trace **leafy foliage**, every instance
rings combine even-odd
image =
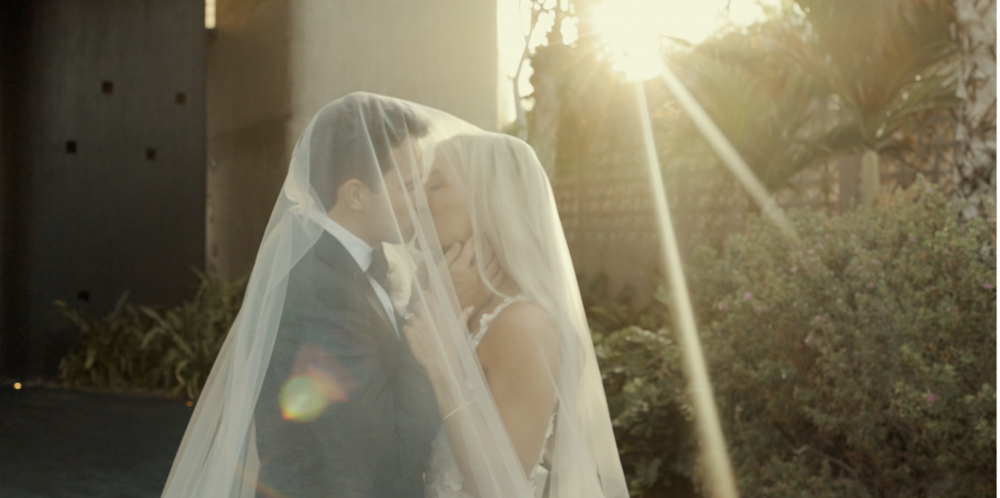
[[[837,119],[824,103],[825,89],[799,67],[786,63],[775,39],[779,33],[798,23],[788,15],[708,40],[689,50],[675,51],[670,57],[671,65],[712,119],[746,161],[760,181],[770,190],[780,189],[797,173],[828,157],[839,146],[824,134]],[[716,154],[703,139],[700,131],[672,98],[666,98],[654,114],[661,159],[669,171],[696,170],[717,163]]]
[[[781,189],[798,172],[834,157],[871,150],[888,157],[899,157],[914,147],[914,137],[929,116],[956,108],[955,85],[957,47],[948,30],[955,19],[946,0],[798,0],[772,9],[769,20],[738,30],[730,30],[689,49],[674,51],[670,64],[769,190]],[[658,114],[659,142],[665,164],[678,163],[714,163],[714,153],[705,144],[693,124],[668,98]]]
[[[658,303],[644,313],[637,313],[624,304],[630,297],[624,294],[615,299],[605,299],[604,278],[597,278],[585,285],[583,291],[585,305],[604,384],[620,454],[630,490],[635,494],[663,496],[693,496],[691,485],[694,450],[689,420],[677,401],[683,398],[683,382],[678,348],[665,327],[666,308]]]
[[[731,448],[744,488],[766,496],[800,495],[804,490],[815,496],[910,496],[944,493],[957,496],[995,495],[996,315],[996,273],[990,261],[980,257],[982,248],[995,245],[995,229],[980,221],[962,225],[942,194],[931,186],[919,185],[909,191],[916,203],[901,195],[879,210],[860,209],[836,218],[803,212],[796,216],[803,244],[789,247],[770,226],[758,224],[745,236],[734,239],[721,256],[703,255],[699,293],[709,358],[720,403],[729,415]]]
[[[720,253],[703,248],[689,272],[703,344],[741,492],[748,496],[993,496],[996,491],[996,273],[990,248],[995,250],[995,221],[958,222],[957,211],[935,187],[920,182],[875,209],[860,209],[835,217],[813,212],[792,213],[802,239],[798,245],[787,241],[767,222],[753,222],[746,234],[732,238]],[[677,351],[669,325],[669,314],[661,308],[650,313],[661,315],[659,328],[626,326],[613,333],[595,330],[595,339],[625,466],[629,469],[633,494],[657,494],[665,483],[684,475],[700,480],[692,433],[677,417],[689,413]]]
[[[61,302],[56,303],[66,317],[81,330],[82,336],[79,344],[60,363],[61,381],[67,386],[167,391],[172,395],[196,399],[242,302],[246,281],[228,282],[198,272],[200,283],[192,299],[169,310],[127,303],[128,294],[122,296],[109,314],[103,317],[92,317]]]

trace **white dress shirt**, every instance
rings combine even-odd
[[[386,312],[398,337],[399,335],[398,325],[396,321],[395,310],[388,292],[371,277],[367,273],[372,261],[373,249],[368,244],[333,220],[324,216],[323,218],[329,223],[323,222],[324,228],[339,241],[348,251],[366,275],[378,298]]]

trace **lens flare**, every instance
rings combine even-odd
[[[282,388],[279,395],[279,401],[282,413],[282,417],[286,420],[305,422],[316,419],[325,409],[329,402],[323,395],[321,387],[311,378],[307,376],[296,376],[287,381]]]
[[[333,357],[320,348],[312,345],[303,345],[298,354],[290,377],[282,387],[279,393],[279,405],[283,418],[290,421],[307,422],[314,420],[323,414],[332,403],[344,402],[348,400],[350,391],[355,387],[354,383]]]

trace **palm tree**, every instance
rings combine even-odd
[[[776,190],[786,185],[790,177],[826,156],[826,149],[812,145],[813,138],[831,118],[821,98],[821,88],[800,72],[781,65],[773,39],[776,26],[781,20],[750,27],[747,32],[735,32],[707,41],[685,53],[675,54],[669,58],[675,71],[769,190]],[[699,167],[706,155],[714,157],[693,124],[685,115],[676,111],[668,98],[666,108],[658,117],[658,139],[666,165]]]
[[[957,123],[956,129],[957,147],[952,179],[955,185],[952,197],[964,203],[963,216],[970,218],[986,214],[995,206],[996,194],[996,0],[955,0],[956,22],[956,37],[962,54],[962,62],[957,90],[957,96],[961,104],[955,115]]]
[[[954,44],[949,34],[950,10],[944,0],[797,0],[771,12],[771,18],[763,24],[717,37],[671,60],[678,72],[769,189],[775,190],[787,185],[795,174],[816,164],[844,155],[863,155],[868,179],[877,179],[877,165],[881,156],[895,156],[908,147],[906,130],[914,125],[914,117],[954,107]],[[665,123],[667,148],[675,157],[678,151],[697,151],[701,144],[691,124],[682,117]]]
[[[871,203],[877,190],[878,164],[881,156],[892,155],[907,146],[907,130],[920,116],[954,107],[955,45],[949,33],[953,15],[946,0],[795,0],[806,21],[806,30],[787,30],[781,38],[789,62],[798,67],[824,88],[826,95],[840,106],[842,113],[840,123],[819,140],[821,144],[837,143],[842,148],[837,152],[861,153],[863,189],[867,203]]]

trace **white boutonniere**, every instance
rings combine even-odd
[[[393,305],[399,313],[405,314],[412,290],[412,284],[416,268],[405,246],[385,243],[384,247],[388,268],[387,276],[391,289],[388,290]]]

